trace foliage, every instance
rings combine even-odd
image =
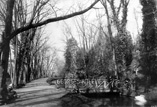
[[[88,77],[90,77],[88,78],[93,77],[99,74],[100,70],[99,71],[98,67],[99,69],[98,60],[96,56],[97,54],[94,47],[90,49],[86,56],[86,71]]]
[[[157,60],[156,51],[157,43],[157,39],[156,34],[157,36],[156,29],[156,24],[154,11],[156,11],[156,5],[155,0],[148,1],[146,0],[141,0],[142,7],[143,5],[142,12],[144,17],[143,18],[143,28],[142,32],[143,31],[141,35],[141,50],[140,54],[141,58],[140,60],[140,64],[142,68],[142,73],[147,77],[147,81],[152,82],[153,85],[157,80],[156,79],[157,72],[156,74],[157,68]],[[148,79],[149,78],[151,79]]]
[[[79,49],[76,53],[76,65],[78,70],[84,69],[85,67],[85,57],[84,53],[85,53],[83,48]]]
[[[119,66],[119,64],[123,66],[125,68],[123,69],[128,68],[129,68],[130,65],[132,61],[132,56],[133,46],[131,36],[129,33],[123,34],[119,33],[121,34],[118,34],[115,38],[115,52],[116,58],[116,62]]]
[[[72,57],[71,52],[67,49],[65,53],[65,62],[66,66],[65,64],[65,70],[70,72],[71,65],[72,61]]]
[[[78,49],[77,41],[73,38],[69,38],[71,39],[68,39],[66,44],[67,46],[66,47],[66,51],[64,57],[65,55],[65,69],[67,73],[69,72],[73,73],[71,72],[76,72],[76,53]]]
[[[112,50],[108,40],[110,38],[105,37],[102,33],[99,33],[99,37],[98,35],[97,41],[93,46],[86,54],[85,60],[86,64],[86,71],[88,75],[88,76],[92,77],[96,76],[95,77],[103,75],[106,75],[107,73],[112,71],[111,68],[112,70],[111,64],[112,66]]]

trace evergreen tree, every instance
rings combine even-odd
[[[71,39],[68,39],[66,44],[67,44],[66,48],[65,57],[65,69],[67,73],[76,73],[76,68],[77,70],[76,65],[76,54],[78,50],[78,46],[77,41],[73,38],[69,38]]]
[[[143,16],[143,26],[142,31],[143,31],[141,35],[141,55],[140,53],[141,58],[140,63],[142,70],[141,72],[146,76],[147,81],[146,88],[148,88],[148,83],[150,86],[150,82],[152,83],[156,83],[157,79],[156,80],[157,72],[157,58],[156,54],[157,42],[157,32],[156,27],[155,12],[157,11],[156,9],[156,5],[155,1],[157,0],[140,0],[142,6],[143,6],[142,10]]]

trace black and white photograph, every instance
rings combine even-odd
[[[0,0],[0,107],[157,107],[157,0]]]

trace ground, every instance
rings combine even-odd
[[[12,103],[2,106],[3,107],[59,107],[60,102],[59,98],[60,98],[67,93],[64,89],[57,89],[54,85],[50,85],[46,82],[47,78],[41,78],[43,79],[38,79],[31,82],[27,84],[26,85],[25,87],[18,89],[16,89],[17,95],[18,93],[19,98],[12,102]]]

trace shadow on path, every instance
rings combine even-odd
[[[24,106],[29,107],[59,107],[60,99],[58,98],[60,98],[67,93],[66,92],[64,89],[56,89],[56,87],[52,85],[51,86],[46,82],[47,78],[43,78],[41,79],[35,80],[30,83],[26,84],[27,85],[22,88],[18,89],[16,89],[17,95],[18,93],[19,98],[14,101],[13,103],[6,105],[4,106],[7,107],[26,107]]]

